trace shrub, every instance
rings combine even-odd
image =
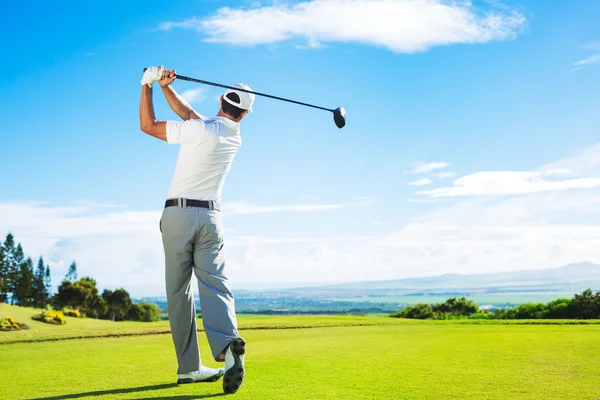
[[[34,320],[47,323],[53,324],[62,325],[66,324],[66,321],[62,312],[60,311],[45,310],[40,314],[35,315],[31,317]]]
[[[8,327],[15,325],[16,323],[13,317],[10,316],[6,316],[2,321],[2,326],[10,326]]]
[[[143,316],[142,321],[147,322],[155,322],[160,320],[160,309],[156,304],[143,302],[139,304],[143,308],[144,312]]]
[[[469,319],[489,319],[494,315],[492,314],[484,311],[480,311],[472,314],[469,317]]]
[[[501,311],[497,316],[498,319],[542,319],[548,317],[548,309],[546,305],[541,303],[526,303],[518,306],[514,308]]]
[[[135,321],[151,322],[155,322],[160,320],[160,309],[157,305],[150,303],[144,302],[132,304],[127,314],[127,319]]]
[[[402,318],[406,318],[427,319],[434,318],[434,313],[431,306],[428,304],[420,303],[414,306],[410,306],[399,312],[393,315],[395,317]]]
[[[26,325],[21,323],[17,323],[14,319],[14,318],[10,316],[7,316],[1,320],[0,321],[0,331],[4,331],[25,330],[30,328]]]
[[[75,309],[65,308],[62,311],[63,315],[77,318],[82,318],[84,317],[80,311]]]
[[[560,298],[555,300],[548,303],[547,305],[548,313],[546,317],[556,319],[567,319],[571,317],[570,312],[572,309],[571,303],[571,299],[565,298]]]
[[[139,304],[132,304],[127,313],[126,318],[127,320],[136,321],[141,321],[143,317],[144,310],[142,308]]]
[[[474,313],[478,312],[478,307],[476,303],[472,300],[468,300],[464,297],[460,298],[451,298],[447,299],[444,303],[434,305],[432,308],[434,312],[440,312],[443,314],[449,314],[455,316],[468,316]]]

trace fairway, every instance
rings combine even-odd
[[[600,350],[600,325],[441,324],[413,323],[392,319],[397,323],[393,325],[319,327],[304,329],[253,329],[241,330],[248,343],[247,378],[241,390],[234,396],[241,399],[559,399],[598,399],[600,395],[600,364],[596,361]],[[64,340],[30,343],[5,343],[0,346],[4,359],[0,367],[3,385],[3,399],[70,399],[89,398],[112,399],[190,399],[214,397],[222,393],[221,382],[174,385],[176,364],[170,334],[154,334],[141,336]],[[218,366],[210,358],[207,342],[201,333],[201,349],[206,366]],[[273,319],[274,327],[281,324],[282,317]],[[392,318],[380,318],[387,323]]]

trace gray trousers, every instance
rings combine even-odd
[[[191,283],[193,273],[198,282],[202,320],[213,357],[217,361],[224,361],[223,352],[228,344],[238,335],[233,296],[226,282],[223,228],[220,211],[194,207],[183,208],[177,207],[166,207],[163,212],[160,224],[165,257],[165,273],[169,320],[178,363],[178,374],[188,373],[199,369],[201,362],[197,338],[196,311]]]

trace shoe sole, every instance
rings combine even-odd
[[[223,382],[223,389],[225,394],[232,394],[237,392],[243,383],[245,372],[244,366],[240,359],[240,356],[245,354],[246,344],[244,340],[240,338],[235,338],[230,345],[231,351],[234,358],[234,364],[225,374]]]
[[[203,380],[199,380],[197,381],[191,378],[178,379],[177,384],[188,384],[192,383],[209,382],[215,382],[219,380],[224,374],[220,372]]]

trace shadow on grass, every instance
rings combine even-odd
[[[33,400],[63,400],[84,398],[96,396],[108,396],[118,394],[123,394],[148,391],[175,388],[180,385],[174,383],[172,384],[167,384],[148,386],[107,390],[96,391],[63,395],[47,397],[43,397],[32,399]],[[169,399],[182,400],[190,400],[225,396],[225,393],[215,393],[211,394],[189,395],[168,396]],[[153,397],[147,397],[141,398],[138,400],[150,400],[165,399],[164,394],[163,396]]]

